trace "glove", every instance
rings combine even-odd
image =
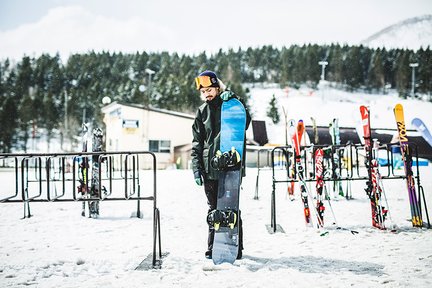
[[[197,185],[202,186],[203,184],[203,179],[202,175],[200,171],[195,171],[194,174],[194,178]]]
[[[236,95],[231,91],[225,91],[221,93],[220,96],[223,101],[227,101],[234,97]]]

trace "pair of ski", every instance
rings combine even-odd
[[[337,148],[341,143],[340,136],[340,131],[339,127],[338,118],[334,118],[329,125],[329,133],[331,137],[332,143],[336,148],[334,151],[332,149],[332,168],[333,188],[333,195],[337,200],[337,195],[344,197],[344,194],[342,186],[342,181],[340,181],[341,175],[341,158],[340,152],[343,151]],[[347,196],[349,199],[348,195]]]
[[[411,214],[411,220],[413,227],[423,227],[422,213],[420,203],[420,199],[417,198],[413,173],[412,166],[413,159],[412,150],[409,145],[405,123],[403,106],[401,104],[397,104],[394,108],[394,113],[399,137],[400,147],[406,180],[407,187],[409,198]]]
[[[299,179],[301,197],[304,207],[304,214],[306,225],[312,227],[313,225],[311,217],[311,210],[309,206],[308,198],[312,196],[307,187],[304,177],[304,169],[301,160],[301,145],[300,145],[305,129],[303,121],[300,119],[295,127],[295,120],[290,120],[288,129],[294,148],[294,163],[295,167],[291,170],[296,172]],[[316,188],[317,194],[316,201],[315,214],[317,218],[317,227],[324,227],[324,212],[325,208],[323,202],[323,191],[324,185],[323,170],[323,159],[324,153],[323,149],[317,149],[314,154],[315,159],[316,179]],[[291,199],[293,199],[294,187],[294,182],[292,182],[288,187],[288,192]]]
[[[386,229],[385,222],[388,212],[384,205],[383,198],[385,199],[385,195],[382,184],[379,169],[379,165],[377,159],[378,155],[378,142],[374,140],[374,144],[372,145],[370,122],[370,112],[368,107],[362,105],[360,108],[363,130],[363,136],[365,144],[365,150],[366,154],[365,163],[368,173],[368,180],[366,183],[365,191],[370,200],[372,217],[372,226],[384,230]]]

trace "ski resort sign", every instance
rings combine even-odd
[[[139,128],[139,120],[122,119],[122,126],[126,131],[128,133],[132,134],[136,132],[137,128]]]

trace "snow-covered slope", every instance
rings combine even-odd
[[[386,28],[372,35],[360,43],[375,48],[381,47],[390,48],[406,48],[416,50],[421,47],[425,48],[432,47],[432,15],[423,15],[425,16],[411,18],[397,23]]]
[[[310,117],[315,117],[318,126],[327,126],[333,118],[339,118],[339,126],[344,127],[357,127],[360,122],[360,114],[359,109],[360,105],[366,105],[370,107],[371,115],[371,124],[372,128],[377,128],[397,129],[394,118],[393,109],[396,104],[400,103],[404,106],[405,118],[407,129],[415,129],[411,124],[412,119],[417,117],[422,119],[428,128],[432,130],[432,117],[430,113],[432,110],[432,103],[413,99],[405,100],[398,97],[396,92],[390,93],[386,95],[359,93],[353,93],[329,88],[322,90],[314,90],[307,88],[294,89],[286,88],[282,89],[275,85],[258,86],[249,85],[251,98],[249,103],[254,120],[265,120],[267,125],[268,134],[270,143],[283,143],[284,132],[284,116],[282,106],[287,112],[287,118],[297,120],[302,119],[306,125],[312,125]],[[277,125],[273,124],[270,119],[266,116],[270,101],[273,95],[276,97],[279,108],[279,113],[281,120]]]

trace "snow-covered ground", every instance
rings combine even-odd
[[[97,220],[80,217],[81,203],[31,203],[32,217],[21,221],[23,210],[22,204],[1,204],[0,209],[0,287],[224,287],[432,287],[432,230],[413,228],[408,220],[410,214],[407,194],[403,180],[388,180],[384,182],[393,223],[397,228],[397,233],[371,228],[369,201],[363,191],[364,181],[352,182],[354,200],[344,200],[332,201],[332,206],[339,226],[360,232],[355,235],[346,230],[337,230],[333,224],[334,220],[327,203],[325,218],[328,227],[320,231],[305,227],[301,201],[297,198],[294,202],[286,198],[286,184],[278,184],[276,192],[277,210],[277,223],[283,227],[285,233],[268,234],[266,227],[270,220],[271,170],[260,171],[259,200],[254,199],[257,168],[249,168],[243,186],[240,203],[244,222],[244,257],[233,265],[225,264],[214,266],[211,260],[204,259],[207,231],[205,219],[207,208],[203,188],[195,185],[190,170],[168,170],[158,171],[158,206],[161,212],[162,250],[170,254],[163,259],[162,269],[146,271],[134,270],[151,251],[152,235],[151,205],[144,205],[144,219],[128,218],[135,208],[135,203],[107,202],[101,203],[101,216]],[[427,167],[421,170],[422,181],[429,207],[432,207],[432,170]],[[326,236],[319,236],[326,231],[330,231]]]
[[[388,226],[396,225],[396,232],[382,231],[371,227],[370,204],[363,189],[365,181],[352,181],[353,200],[340,199],[331,202],[335,219],[327,202],[325,215],[326,229],[305,228],[302,200],[289,201],[286,194],[286,184],[276,184],[277,221],[286,233],[269,234],[266,227],[270,222],[270,199],[272,188],[271,170],[261,170],[259,180],[259,200],[254,200],[257,168],[248,168],[240,200],[244,225],[244,258],[231,265],[225,264],[216,266],[204,257],[207,239],[207,225],[205,221],[207,206],[203,188],[196,185],[190,170],[161,170],[157,172],[158,206],[161,213],[162,251],[170,253],[163,259],[162,270],[134,270],[152,251],[152,203],[143,203],[144,219],[130,218],[130,214],[136,209],[136,202],[102,202],[100,219],[81,218],[81,203],[31,203],[32,218],[22,220],[23,204],[0,204],[0,287],[228,287],[432,287],[432,230],[413,228],[409,221],[410,215],[408,196],[404,180],[385,180],[384,185],[391,215],[387,222]],[[392,109],[398,101],[404,104],[407,121],[419,116],[431,128],[432,122],[430,114],[432,104],[415,100],[403,101],[393,95],[377,97],[373,95],[350,94],[334,90],[324,98],[318,92],[305,89],[286,91],[276,88],[253,88],[251,103],[255,119],[265,119],[265,111],[274,92],[288,112],[289,118],[304,119],[308,126],[311,116],[315,117],[319,125],[326,125],[334,118],[339,118],[342,126],[354,126],[360,116],[357,108],[362,104],[370,105],[372,126],[378,128],[395,128]],[[432,208],[432,170],[430,166],[421,167],[420,174],[428,206]],[[13,188],[13,172],[0,170],[0,199]],[[277,143],[281,126],[274,125],[268,129],[273,142]],[[338,226],[348,229],[336,229],[335,220]],[[356,230],[359,234],[353,234],[348,230]],[[147,181],[143,185],[152,186]]]

